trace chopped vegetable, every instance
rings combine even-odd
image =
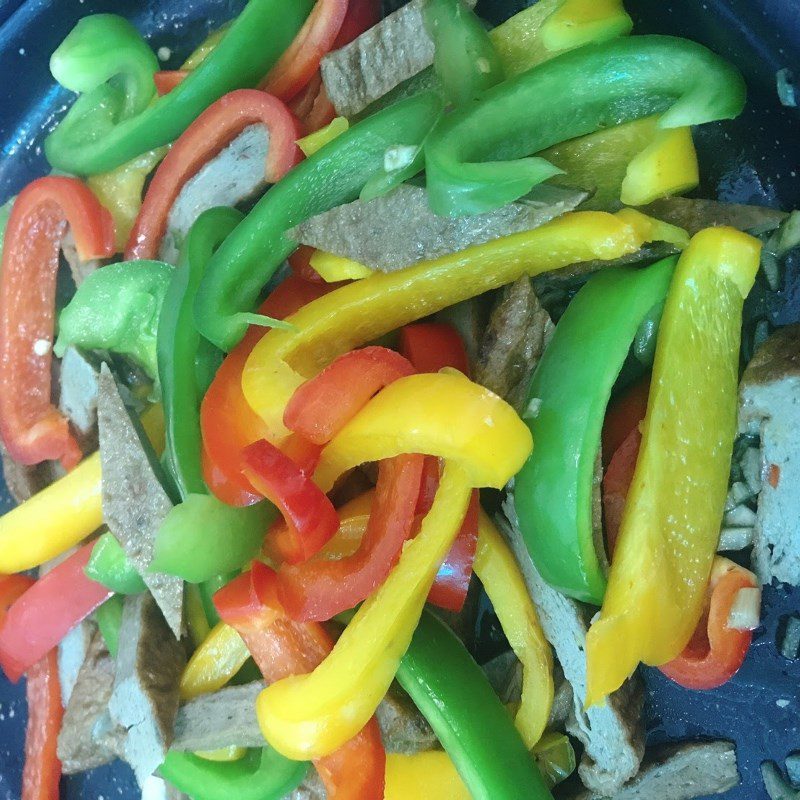
[[[662,36],[643,36],[619,39],[570,51],[490,90],[478,102],[446,116],[426,143],[426,175],[432,210],[450,216],[479,213],[498,208],[523,196],[534,186],[560,172],[544,158],[526,157],[554,144],[611,125],[637,119],[667,109],[658,122],[663,130],[738,116],[745,103],[745,86],[739,73],[726,62],[694,42]],[[635,94],[637,102],[620,105],[620,101]],[[565,114],[557,111],[558,103],[565,104]],[[507,160],[483,161],[497,157]]]
[[[109,589],[87,578],[83,571],[91,555],[93,544],[88,544],[43,576],[10,606],[0,633],[0,665],[8,678],[14,683],[60,642],[66,634],[104,602],[113,593]]]
[[[182,699],[188,699],[220,689],[239,671],[249,657],[249,652],[238,631],[221,621],[211,631],[202,644],[194,651],[181,678],[180,688]]]
[[[48,459],[60,460],[65,468],[70,469],[80,461],[81,451],[64,418],[51,403],[51,368],[56,286],[61,241],[69,225],[81,257],[85,259],[111,256],[114,250],[114,232],[111,217],[87,187],[73,178],[49,176],[32,181],[15,200],[5,231],[0,276],[0,349],[3,368],[0,374],[0,431],[5,446],[13,458],[23,464],[35,464]]]
[[[676,261],[669,258],[644,269],[621,268],[596,274],[577,294],[562,317],[534,375],[527,398],[540,400],[536,417],[526,420],[536,443],[534,452],[515,480],[514,500],[521,530],[538,571],[558,590],[584,602],[601,603],[605,589],[603,542],[596,540],[592,510],[593,478],[605,412],[612,389],[640,323],[653,306],[664,301]]]
[[[125,552],[115,537],[110,533],[104,533],[93,545],[91,555],[86,565],[85,570],[87,577],[116,593],[123,594],[136,594],[146,590],[145,583],[128,558]]]
[[[276,61],[300,29],[312,7],[312,0],[301,0],[288,6],[280,0],[250,0],[212,52],[171,92],[146,108],[156,90],[150,76],[151,95],[130,91],[136,85],[124,80],[122,88],[107,79],[129,74],[131,65],[123,56],[130,52],[132,36],[127,35],[125,49],[112,48],[104,63],[93,61],[93,48],[82,47],[85,40],[97,41],[107,23],[96,15],[83,19],[56,51],[57,75],[81,74],[80,84],[70,83],[83,92],[61,123],[45,140],[45,153],[54,168],[77,174],[91,174],[108,171],[143,153],[168,143],[177,138],[205,108],[231,90],[254,86]]]
[[[601,614],[590,630],[586,645],[589,668],[587,702],[590,706],[618,687],[640,662],[660,665],[676,657],[688,642],[702,614],[705,584],[714,557],[728,481],[730,456],[736,425],[737,369],[742,305],[758,270],[760,243],[751,237],[729,228],[714,228],[698,233],[680,258],[671,285],[661,323],[641,449],[620,532]],[[670,498],[681,497],[680,513]],[[694,354],[690,362],[682,357],[689,349]]]

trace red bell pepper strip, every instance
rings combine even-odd
[[[290,563],[301,563],[316,554],[335,533],[339,525],[338,516],[330,500],[314,482],[310,474],[303,471],[298,464],[267,440],[263,439],[248,446],[242,453],[243,473],[253,486],[279,509],[287,524],[294,545],[286,551],[286,556]]]
[[[604,466],[608,466],[614,454],[627,438],[632,430],[638,427],[645,416],[649,394],[650,384],[650,377],[649,373],[626,389],[615,399],[606,412],[602,433],[602,451]]]
[[[296,566],[285,566],[278,572],[278,591],[280,601],[289,616],[298,621],[323,621],[356,606],[381,585],[399,558],[404,542],[412,535],[424,455],[403,455],[381,462],[378,480],[367,527],[357,551],[352,555],[336,560],[315,559]]]
[[[59,459],[68,470],[80,461],[81,452],[65,418],[51,403],[51,372],[56,286],[61,241],[69,225],[80,257],[85,260],[108,257],[114,253],[114,226],[111,216],[84,184],[74,178],[50,176],[35,180],[21,192],[14,203],[5,232],[0,279],[0,433],[11,457],[29,466],[50,459]]]
[[[459,612],[463,607],[469,588],[477,546],[478,530],[479,494],[476,489],[472,494],[469,507],[460,531],[439,571],[428,596],[428,601],[444,609]],[[454,368],[468,375],[469,365],[467,353],[460,335],[452,326],[442,323],[418,323],[402,327],[400,334],[400,352],[407,357],[419,372],[437,372],[446,367]],[[428,456],[426,460],[417,512],[424,515],[430,510],[439,482],[440,463],[438,459]]]
[[[254,562],[252,569],[237,578],[215,594],[214,602],[221,619],[239,632],[267,682],[272,683],[289,676],[311,672],[332,650],[333,642],[320,624],[294,622],[286,616],[278,600],[276,573],[260,562]],[[384,789],[385,755],[377,722],[373,717],[360,733],[328,757],[314,761],[330,800],[382,800]]]
[[[29,589],[36,581],[32,578],[23,574],[13,574],[0,577],[0,629],[2,629],[4,623],[9,609],[17,599]]]
[[[311,111],[322,86],[322,79],[321,72],[317,71],[302,91],[295,96],[288,104],[291,111],[302,121],[306,118]]]
[[[181,70],[168,70],[155,72],[153,77],[157,93],[160,96],[166,95],[179,85],[189,74],[189,70],[179,69]]]
[[[25,743],[25,759],[22,777],[21,800],[59,800],[59,782],[61,775],[61,763],[57,755],[57,741],[64,713],[59,679],[57,651],[52,650],[30,668],[27,680],[26,693],[28,709]]]
[[[468,357],[460,334],[450,325],[443,323],[417,323],[401,328],[399,350],[414,366],[418,372],[436,372],[445,367],[455,368],[469,377],[469,366]]]
[[[413,374],[415,369],[407,359],[395,352],[384,347],[370,346],[344,354],[334,361],[320,373],[297,389],[288,404],[284,413],[284,423],[288,429],[299,433],[311,441],[321,445],[328,443],[358,412],[378,391],[399,378]]]
[[[252,350],[269,328],[251,325],[245,337],[224,360],[202,402],[201,409],[201,426],[204,449],[203,457],[204,479],[211,492],[221,500],[231,505],[242,506],[257,502],[261,498],[241,472],[241,452],[247,445],[269,436],[269,432],[260,417],[253,412],[242,393],[241,379],[244,366]],[[290,315],[306,304],[331,291],[336,285],[310,283],[291,275],[275,288],[259,309],[260,313],[280,319]]]
[[[261,123],[267,127],[270,136],[265,169],[265,180],[274,184],[303,157],[295,142],[302,134],[300,123],[283,103],[275,97],[255,89],[240,89],[227,94],[208,107],[187,129],[174,144],[157,169],[143,201],[142,207],[130,235],[126,248],[126,260],[156,258],[166,227],[168,215],[183,186],[211,159],[221,151],[248,126]]]
[[[630,430],[627,437],[614,453],[604,475],[602,485],[602,497],[604,528],[609,561],[613,556],[621,524],[628,491],[634,475],[642,436],[637,425]]]
[[[381,18],[380,0],[349,0],[347,12],[339,32],[333,45],[332,50],[340,49],[351,42],[363,33],[378,23]]]
[[[348,9],[348,0],[317,0],[317,3],[295,39],[261,83],[259,88],[285,101],[291,100],[307,85],[319,68],[323,56],[331,50],[343,25]]]
[[[710,577],[708,607],[690,642],[679,657],[659,668],[664,675],[685,688],[694,689],[714,689],[726,683],[740,668],[745,658],[752,639],[752,631],[733,629],[728,626],[730,612],[739,591],[744,588],[756,588],[758,584],[756,577],[749,571],[724,558],[717,557]]]
[[[83,571],[92,553],[93,543],[89,543],[42,577],[10,607],[4,624],[0,630],[0,665],[10,681],[15,682],[52,649],[78,624],[113,594],[108,588],[88,578]]]
[[[330,100],[324,85],[321,85],[315,97],[310,111],[303,117],[302,121],[307,135],[314,133],[332,122],[336,116],[336,112],[332,102]]]

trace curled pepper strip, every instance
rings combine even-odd
[[[288,4],[282,0],[249,0],[247,5],[212,52],[170,93],[138,113],[131,115],[132,105],[108,84],[102,84],[92,91],[80,96],[63,121],[45,140],[45,151],[51,166],[71,173],[85,175],[111,170],[140,154],[173,141],[212,103],[235,89],[254,87],[275,63],[297,34],[312,8],[313,0],[298,0]],[[82,66],[84,54],[75,50],[67,36],[68,47],[60,52],[61,72]],[[82,22],[87,26],[95,18],[90,17]]]
[[[431,129],[442,109],[442,102],[434,93],[424,93],[396,104],[356,125],[300,164],[266,194],[215,255],[202,282],[195,306],[195,321],[202,334],[223,350],[230,350],[243,336],[247,328],[248,317],[263,287],[275,271],[296,248],[297,244],[286,236],[287,231],[304,220],[338,205],[355,200],[367,181],[382,169],[387,148],[398,144],[418,145]]]
[[[425,144],[427,182],[431,207],[437,214],[452,216],[481,213],[517,200],[534,186],[559,172],[550,162],[530,155],[563,141],[607,127],[662,112],[659,127],[668,129],[736,117],[744,106],[746,90],[743,79],[735,68],[697,43],[665,36],[637,36],[588,45],[562,54],[487,91],[480,100],[443,118]]]
[[[51,373],[56,284],[61,241],[69,225],[75,239],[79,256],[85,260],[111,256],[114,251],[114,229],[111,217],[85,185],[74,178],[49,176],[35,180],[20,193],[15,202],[5,232],[0,280],[0,432],[11,457],[29,466],[50,459],[60,459],[66,469],[74,467],[82,457],[79,445],[69,430],[67,419],[51,403]]]
[[[689,641],[701,616],[728,485],[730,455],[736,428],[738,373],[742,304],[753,284],[759,264],[760,242],[734,229],[721,227],[700,231],[682,254],[672,280],[660,326],[641,448],[622,520],[601,613],[590,629],[587,639],[588,682],[586,703],[591,706],[619,687],[640,662],[659,666],[677,657]]]
[[[547,724],[554,695],[551,649],[544,636],[537,614],[514,556],[489,517],[481,510],[479,520],[479,534],[474,569],[492,603],[505,635],[523,666],[522,698],[514,721],[528,749],[532,749],[541,738]]]
[[[267,182],[275,183],[303,157],[295,142],[302,134],[299,122],[283,103],[274,96],[252,89],[242,89],[227,94],[208,107],[186,130],[174,144],[156,171],[126,245],[126,260],[155,258],[166,229],[169,212],[185,183],[247,127],[256,124],[263,124],[270,135],[264,174]]]
[[[256,708],[264,736],[277,750],[292,758],[317,757],[331,752],[354,735],[373,714],[392,681],[403,653],[408,647],[432,583],[461,526],[473,487],[502,486],[520,467],[532,447],[528,430],[506,402],[460,375],[441,373],[410,376],[396,381],[379,393],[334,439],[325,450],[334,452],[325,475],[315,475],[322,486],[329,484],[346,465],[411,452],[441,455],[446,459],[439,490],[417,536],[404,549],[399,561],[381,587],[365,601],[327,659],[310,675],[282,680],[262,692]],[[366,437],[377,444],[368,453],[364,447]]]
[[[512,282],[525,273],[532,276],[577,262],[595,259],[609,260],[637,250],[643,242],[641,230],[603,212],[578,212],[569,214],[535,230],[510,236],[393,273],[377,274],[337,289],[325,297],[314,301],[289,318],[298,332],[271,331],[256,345],[248,359],[242,377],[242,389],[249,405],[263,419],[273,436],[285,436],[288,432],[282,423],[284,410],[296,388],[341,354],[448,306]]]

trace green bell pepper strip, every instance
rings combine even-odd
[[[474,800],[543,800],[552,798],[548,788],[506,709],[495,694],[482,671],[453,632],[434,615],[426,611],[422,615],[411,644],[400,664],[397,679],[426,718],[456,767]]]
[[[174,268],[162,262],[142,260],[109,265],[91,274],[85,279],[59,317],[59,334],[54,346],[54,353],[61,358],[69,345],[87,349],[106,350],[130,357],[153,379],[157,378],[156,340],[159,315]]]
[[[487,91],[478,101],[445,117],[426,143],[426,175],[431,208],[439,215],[455,216],[485,212],[513,202],[537,185],[560,171],[544,158],[529,156],[555,144],[608,127],[655,114],[662,114],[658,126],[669,129],[736,117],[744,107],[746,89],[742,77],[734,67],[696,42],[665,36],[636,36],[587,45],[560,55]]]
[[[243,219],[243,214],[231,208],[213,208],[200,215],[190,229],[181,252],[179,264],[173,273],[161,308],[158,325],[157,348],[158,371],[165,417],[165,459],[181,497],[207,492],[202,470],[202,441],[200,425],[200,408],[202,389],[198,381],[198,372],[207,372],[199,362],[215,358],[208,348],[201,347],[201,337],[194,323],[193,310],[194,299],[204,271],[215,250]]]
[[[576,295],[556,327],[555,333],[533,376],[528,395],[528,407],[539,406],[534,416],[525,419],[536,443],[532,455],[515,478],[514,500],[521,530],[532,559],[545,580],[565,594],[579,600],[600,605],[605,591],[606,579],[599,555],[603,553],[603,542],[594,542],[592,516],[592,485],[603,422],[611,391],[640,325],[653,308],[664,301],[677,258],[671,257],[643,269],[625,268],[604,271],[594,275]]]
[[[106,533],[99,537],[92,550],[91,556],[84,570],[88,577],[119,594],[127,595],[140,593],[146,590],[145,584],[141,577],[132,564],[122,547],[111,533]]]
[[[243,758],[233,762],[213,762],[189,753],[173,751],[169,753],[159,770],[161,776],[181,791],[198,800],[279,800],[288,796],[303,780],[310,765],[306,762],[290,761],[268,747],[258,750],[250,750]]]
[[[435,45],[434,69],[442,84],[445,97],[457,107],[478,98],[487,90],[504,79],[504,71],[498,55],[485,28],[475,13],[460,0],[428,0],[423,12],[424,24]]]
[[[293,791],[303,780],[310,765],[306,762],[290,761],[266,745],[263,749],[249,750],[243,759],[233,762],[217,762],[203,759],[189,753],[170,751],[159,770],[162,777],[195,800],[229,800],[234,797],[238,800],[280,800]],[[96,616],[101,633],[112,657],[117,656],[122,613],[122,598],[114,596],[97,609]]]
[[[95,617],[99,630],[109,652],[114,659],[117,655],[119,640],[119,635],[122,619],[124,600],[120,595],[113,595],[95,611]]]
[[[57,82],[71,91],[81,94],[87,94],[104,87],[103,92],[112,101],[119,105],[118,113],[124,118],[131,117],[144,111],[156,94],[154,74],[159,68],[159,62],[152,50],[132,24],[122,17],[112,14],[96,14],[80,20],[53,54],[50,61],[50,70]],[[113,78],[122,85],[105,86]]]
[[[111,83],[100,84],[101,80],[113,73],[113,67],[105,59],[99,66],[93,62],[92,49],[83,45],[84,34],[70,35],[56,53],[57,72],[75,85],[75,76],[83,86],[97,86],[79,98],[62,122],[45,140],[45,153],[52,167],[74,174],[85,175],[108,171],[147,151],[177,139],[200,113],[225,94],[235,89],[256,86],[296,37],[314,5],[314,0],[250,0],[213,52],[172,91],[136,114],[130,112],[141,102],[138,96],[135,103]],[[117,73],[129,74],[131,70],[126,58],[132,52],[129,41],[119,56]],[[84,32],[96,25],[91,17],[79,23]],[[126,80],[125,87],[138,86],[138,82]]]
[[[424,93],[396,104],[359,123],[292,169],[280,182],[272,187],[215,253],[201,282],[195,305],[195,321],[201,333],[221,349],[228,351],[241,339],[247,328],[249,316],[263,287],[278,268],[298,245],[285,234],[288,230],[312,216],[356,199],[367,181],[382,170],[387,149],[394,146],[418,146],[431,129],[442,111],[442,100],[433,93]]]
[[[155,552],[151,568],[155,571],[178,576],[190,583],[200,583],[242,567],[258,555],[268,528],[278,515],[273,505],[265,502],[246,507],[231,507],[209,494],[190,494],[179,504],[173,507],[162,524],[156,537]]]

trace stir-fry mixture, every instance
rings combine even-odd
[[[11,682],[27,676],[28,719],[22,800],[57,799],[60,777],[123,758],[149,792],[179,791],[196,800],[416,800],[532,800],[609,797],[675,800],[726,791],[740,780],[731,743],[705,740],[645,753],[640,663],[691,689],[714,689],[738,672],[759,622],[762,583],[800,583],[799,329],[775,311],[785,265],[800,243],[800,214],[682,197],[700,184],[693,128],[740,115],[747,101],[742,76],[722,58],[688,39],[635,34],[621,0],[542,0],[491,30],[465,0],[413,0],[381,20],[377,0],[250,0],[238,18],[209,36],[177,71],[160,71],[158,58],[130,22],[109,13],[84,17],[51,56],[52,76],[79,96],[43,145],[52,170],[5,204],[0,283],[0,421],[6,482],[19,504],[0,520],[0,665]]]

